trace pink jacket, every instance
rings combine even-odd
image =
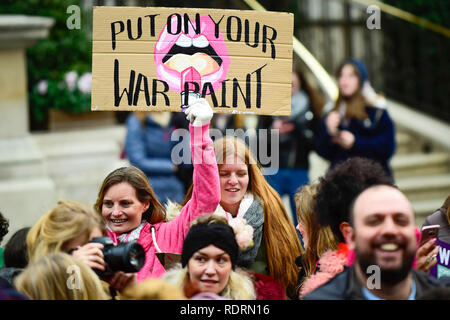
[[[209,135],[209,124],[206,124],[201,127],[195,127],[190,124],[191,154],[194,167],[193,180],[193,190],[192,197],[182,209],[179,215],[169,222],[162,222],[154,224],[146,223],[141,231],[138,241],[143,247],[146,253],[146,261],[144,267],[137,273],[137,280],[141,281],[149,277],[161,277],[166,271],[156,256],[156,249],[152,239],[151,227],[155,226],[155,235],[157,245],[162,252],[181,253],[184,239],[190,226],[191,222],[202,215],[214,212],[220,201],[220,185],[217,165],[211,138]],[[117,243],[117,235],[108,230],[108,235]]]

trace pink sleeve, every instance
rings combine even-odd
[[[215,211],[220,201],[220,184],[217,164],[212,144],[212,140],[209,135],[209,124],[206,124],[201,127],[195,127],[190,124],[189,128],[191,141],[191,152],[194,169],[193,178],[193,186],[192,197],[182,209],[180,214],[176,218],[169,222],[163,223],[160,229],[161,233],[158,238],[162,237],[167,251],[174,252],[181,252],[183,242],[192,221],[201,216]],[[158,245],[161,240],[158,239]]]
[[[191,148],[192,160],[194,168],[193,181],[193,190],[191,199],[183,209],[189,209],[194,216],[192,219],[193,220],[205,213],[211,213],[215,211],[220,201],[220,185],[218,171],[212,140],[209,135],[209,124],[200,127],[196,127],[191,125],[189,127],[191,139]]]

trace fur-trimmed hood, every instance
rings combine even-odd
[[[241,202],[239,207],[239,211],[237,217],[244,217],[246,213],[253,204],[255,200],[258,200],[260,204],[262,202],[256,196],[249,192],[247,192]],[[165,204],[166,216],[166,221],[170,221],[177,217],[182,209],[181,205],[168,199],[167,203]],[[228,219],[232,218],[231,214],[226,212],[219,204],[214,212],[210,212],[217,215],[222,216]],[[263,218],[261,221],[255,222],[259,224],[263,223]],[[246,221],[249,223],[251,221]]]
[[[166,216],[166,222],[172,221],[174,219],[180,214],[182,207],[181,205],[168,199],[167,203],[165,204]]]

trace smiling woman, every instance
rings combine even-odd
[[[200,217],[194,221],[184,241],[181,261],[181,265],[170,270],[163,276],[163,280],[173,284],[182,289],[186,297],[194,300],[199,299],[218,299],[247,300],[284,300],[286,296],[283,287],[271,277],[252,272],[246,271],[238,267],[237,263],[239,252],[238,242],[239,232],[232,228],[224,217],[213,214]]]
[[[257,273],[267,275],[279,281],[285,289],[288,296],[294,298],[295,294],[298,275],[298,267],[295,263],[296,256],[304,253],[294,227],[278,194],[269,184],[262,173],[256,160],[243,140],[232,136],[228,136],[214,141],[214,148],[218,165],[218,173],[220,181],[220,205],[213,212],[219,215],[226,216],[228,221],[242,218],[254,229],[253,238],[253,246],[239,252],[237,265]],[[189,189],[183,204],[192,198]]]
[[[165,209],[158,200],[145,173],[141,170],[133,166],[116,169],[105,178],[99,192],[95,207],[98,214],[102,216],[106,224],[109,237],[117,244],[137,240],[143,247],[146,253],[146,263],[138,273],[136,280],[140,281],[150,276],[161,276],[166,271],[156,256],[156,252],[181,253],[183,241],[187,231],[187,227],[195,218],[215,210],[219,202],[219,183],[217,175],[217,166],[209,132],[209,122],[213,114],[210,105],[203,99],[199,99],[191,103],[186,112],[190,121],[191,152],[194,166],[193,182],[194,188],[192,200],[183,207],[180,214],[171,221],[167,221]]]
[[[118,234],[122,234],[127,231],[137,228],[141,223],[142,215],[149,207],[149,201],[142,202],[137,198],[135,190],[132,185],[126,182],[121,182],[110,187],[103,198],[102,215],[106,222],[107,226],[111,230]]]
[[[103,234],[104,230],[104,225],[101,220],[90,207],[84,204],[73,201],[60,201],[55,207],[41,217],[35,225],[29,231],[26,239],[29,262],[33,262],[48,254],[62,251],[67,252],[83,261],[91,267],[97,269],[104,270],[104,265],[103,256],[101,252],[101,245],[88,243],[92,238]],[[89,257],[95,257],[90,260]]]

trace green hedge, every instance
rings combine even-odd
[[[39,121],[43,119],[49,108],[59,109],[74,113],[90,110],[90,92],[83,93],[76,85],[71,91],[64,79],[67,73],[74,72],[80,77],[87,72],[83,79],[88,79],[91,68],[91,58],[92,47],[88,35],[89,31],[87,17],[84,17],[81,9],[81,29],[71,29],[67,28],[67,21],[72,13],[67,13],[67,8],[72,5],[77,5],[81,8],[80,1],[74,0],[26,0],[22,1],[10,0],[3,0],[0,9],[0,14],[16,14],[36,16],[52,17],[55,21],[48,38],[40,41],[27,49],[28,84],[31,115]],[[38,89],[38,83],[41,90]]]

